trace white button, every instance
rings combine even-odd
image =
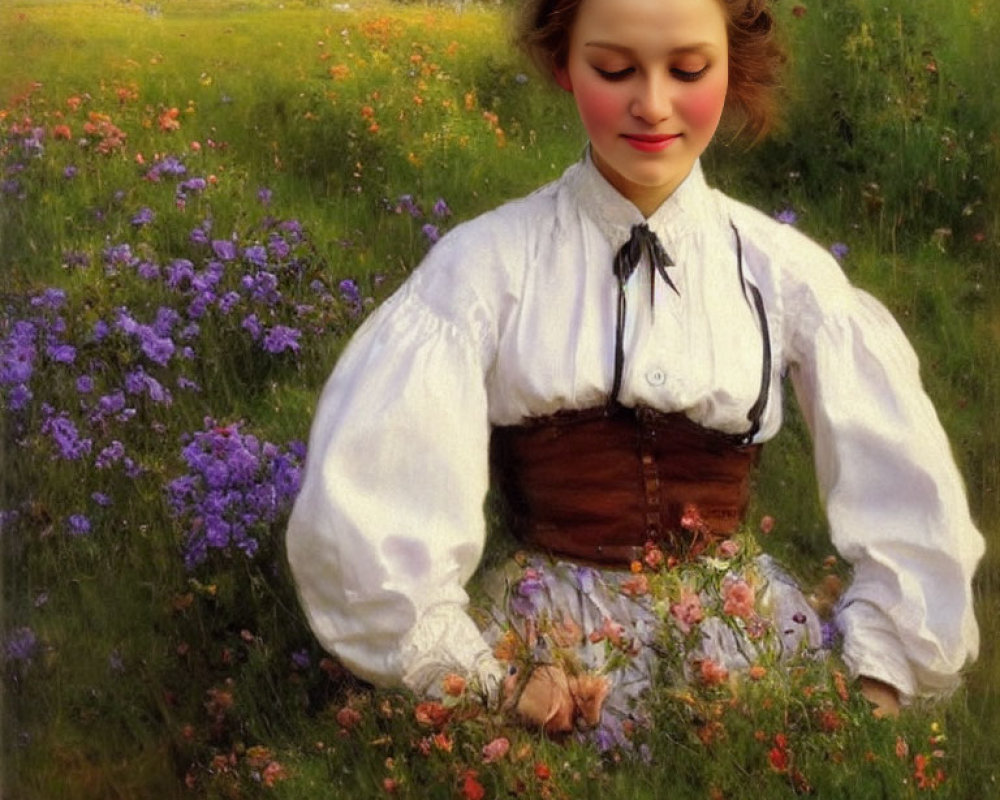
[[[663,370],[657,369],[652,369],[646,373],[646,378],[649,384],[653,386],[662,386],[666,380],[666,376]]]

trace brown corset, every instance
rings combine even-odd
[[[746,436],[733,436],[699,426],[680,413],[665,414],[649,408],[631,409],[614,405],[526,420],[524,424],[494,428],[490,449],[495,475],[511,509],[515,531],[525,543],[561,556],[599,563],[624,565],[642,556],[645,543],[652,541],[681,558],[700,550],[709,539],[731,535],[742,521],[749,501],[750,473],[761,446],[746,443]],[[681,519],[687,508],[694,506],[704,524],[682,526]]]

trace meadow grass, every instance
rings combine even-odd
[[[558,744],[480,717],[441,730],[415,721],[412,697],[368,691],[324,657],[303,623],[280,549],[286,502],[256,507],[242,546],[208,547],[203,561],[191,560],[197,514],[180,512],[165,487],[214,466],[182,452],[193,441],[257,458],[246,494],[290,479],[320,386],[350,333],[449,226],[552,179],[580,154],[584,139],[569,99],[547,86],[507,45],[507,6],[237,2],[34,2],[0,7],[0,160],[0,266],[6,358],[19,322],[31,321],[30,376],[2,386],[3,766],[2,791],[13,798],[221,797],[477,796],[651,797],[784,796],[812,790],[819,797],[1000,796],[998,781],[1000,564],[991,545],[975,586],[984,647],[961,692],[946,702],[910,710],[896,723],[870,721],[856,695],[841,702],[827,685],[815,695],[854,723],[825,731],[798,690],[823,677],[765,683],[759,696],[664,697],[642,769],[582,746]],[[793,207],[802,227],[823,243],[846,242],[844,265],[853,281],[884,299],[908,333],[968,484],[973,511],[992,546],[1000,523],[1000,140],[1000,110],[983,76],[996,73],[1000,10],[987,3],[849,1],[780,6],[792,53],[785,124],[755,150],[723,138],[704,158],[712,182],[770,212]],[[769,513],[779,521],[766,545],[813,582],[830,548],[812,474],[808,435],[794,412],[781,436],[766,449],[752,519]],[[778,770],[767,760],[785,731],[796,749],[796,770]],[[480,748],[501,733],[512,741],[509,759],[483,765]],[[948,775],[939,786],[920,789],[917,754]],[[295,346],[281,346],[279,333],[299,329]],[[254,335],[243,321],[252,313],[262,330]],[[174,309],[183,321],[158,318],[163,308]],[[177,352],[156,351],[171,336]]]

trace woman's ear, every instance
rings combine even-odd
[[[566,91],[572,93],[573,89],[567,66],[558,67],[558,66],[553,69],[553,75],[557,84]]]

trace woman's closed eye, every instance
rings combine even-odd
[[[708,71],[710,65],[706,65],[696,70],[691,70],[676,68],[671,68],[670,73],[677,79],[683,82],[694,82],[702,78]],[[614,82],[624,80],[636,72],[634,67],[628,67],[617,70],[610,70],[594,67],[595,71],[605,80]]]
[[[688,70],[676,68],[671,69],[671,74],[679,80],[686,82],[693,82],[698,80],[704,76],[710,67],[706,63],[706,65],[697,70]]]
[[[618,81],[623,80],[631,75],[635,71],[633,67],[628,67],[618,70],[608,70],[596,67],[594,67],[595,71],[604,79],[610,81]]]

